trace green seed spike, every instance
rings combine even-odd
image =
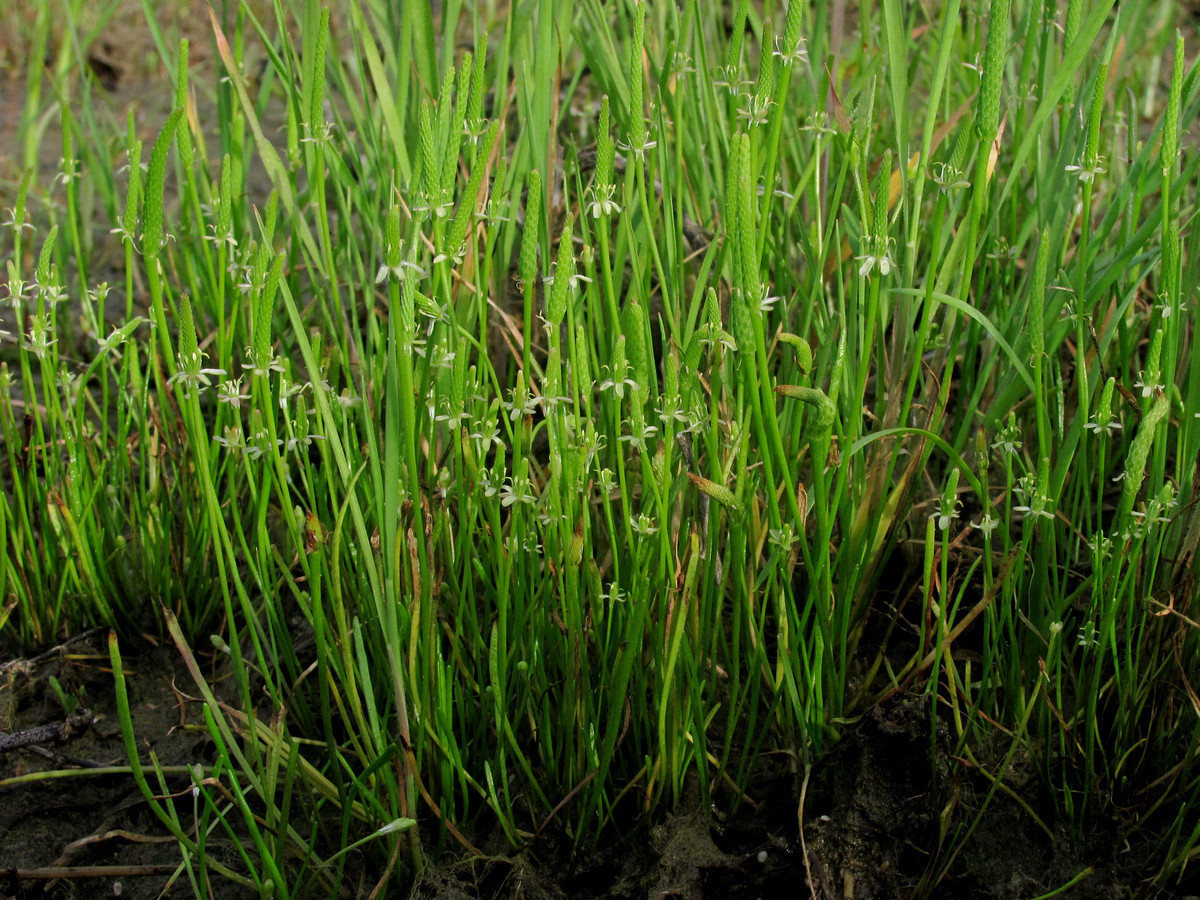
[[[1116,534],[1121,534],[1126,528],[1137,496],[1140,491],[1145,475],[1145,470],[1158,425],[1166,418],[1170,408],[1170,400],[1164,395],[1160,395],[1144,418],[1137,434],[1130,445],[1123,477],[1123,492],[1118,514],[1115,519]]]
[[[188,56],[189,44],[188,39],[181,39],[178,61],[175,107],[185,111],[188,105],[187,90]],[[181,126],[177,135],[179,143],[179,157],[184,171],[190,171],[194,161],[194,148],[192,144],[190,131],[185,126]]]
[[[51,267],[53,263],[53,254],[58,234],[58,226],[54,224],[51,228],[43,245],[35,271],[38,284],[47,285],[51,283]]]
[[[525,223],[523,231],[519,263],[519,278],[524,285],[531,285],[537,274],[538,239],[542,214],[542,185],[540,173],[536,169],[529,172],[528,191],[525,209]]]
[[[805,4],[797,0],[791,0],[788,4],[782,46],[784,57],[784,65],[789,67],[796,58],[798,50],[802,40],[803,14]]]
[[[740,0],[734,14],[726,60],[726,77],[731,83],[735,81],[739,70],[744,39],[745,27],[749,10],[749,0]]]
[[[742,510],[733,492],[725,486],[705,478],[696,475],[690,472],[686,472],[688,477],[694,486],[709,497],[715,500],[728,510],[735,519],[741,519]]]
[[[572,213],[568,213],[565,218],[559,242],[558,254],[554,280],[547,303],[546,318],[550,325],[559,326],[565,315],[571,287],[576,271],[572,240],[574,217]]]
[[[646,3],[637,3],[635,13],[634,34],[630,50],[630,146],[634,148],[643,148],[646,141],[646,125],[643,105],[643,68],[644,32]]]
[[[1041,365],[1044,349],[1045,290],[1047,277],[1048,263],[1051,253],[1050,235],[1048,229],[1043,231],[1038,245],[1031,296],[1028,310],[1031,351],[1035,368]]]
[[[1084,158],[1084,169],[1094,171],[1099,164],[1099,151],[1100,129],[1103,112],[1104,98],[1104,93],[1107,81],[1107,63],[1100,63],[1093,88],[1092,102],[1088,124],[1088,132]]]
[[[881,253],[886,241],[889,229],[888,216],[888,202],[890,179],[892,168],[892,153],[889,147],[885,152],[883,161],[879,168],[876,178],[874,194],[873,228],[875,236],[880,243]]]
[[[636,298],[631,298],[629,304],[621,314],[622,335],[625,340],[624,347],[636,384],[648,390],[650,382],[650,360],[645,338],[646,319],[643,308]]]
[[[199,369],[199,352],[197,335],[190,298],[187,292],[182,292],[180,299],[180,321],[178,338],[179,346],[179,365],[181,369],[194,365]]]
[[[254,327],[252,360],[256,368],[265,368],[270,361],[272,340],[273,301],[281,279],[283,267],[286,258],[285,254],[281,253],[276,255],[263,290],[254,299]]]
[[[441,145],[440,153],[441,169],[440,176],[435,187],[440,190],[448,191],[453,187],[458,163],[458,150],[461,137],[461,129],[451,129],[451,123],[454,111],[453,96],[456,74],[456,70],[451,66],[446,71],[437,103],[436,141]]]
[[[422,101],[419,111],[419,132],[421,148],[422,182],[422,189],[431,204],[437,196],[438,185],[437,181],[438,177],[436,161],[433,122],[433,111],[430,103],[427,99]]]
[[[1009,32],[1011,0],[992,0],[990,11],[988,31],[975,127],[977,139],[990,142],[995,139],[1000,119],[1000,97]]]
[[[387,266],[394,270],[400,268],[402,248],[400,233],[400,212],[399,207],[394,205],[388,212],[385,221],[385,250]]]
[[[491,124],[485,138],[483,152],[477,157],[466,188],[458,207],[448,235],[446,245],[447,255],[457,263],[462,260],[468,228],[478,207],[478,198],[484,175],[487,168],[487,161],[490,156],[500,129],[500,123],[496,121]]]
[[[572,379],[575,385],[591,385],[593,381],[591,371],[590,353],[586,349],[586,331],[582,322],[577,321],[575,328],[575,340],[572,348],[571,359]]]
[[[769,20],[764,23],[758,76],[755,88],[755,109],[766,109],[774,94],[776,79],[776,58],[774,52],[774,37],[772,24]]]
[[[478,35],[474,55],[475,63],[472,75],[470,91],[470,98],[467,109],[466,125],[468,129],[474,133],[483,123],[483,104],[485,89],[485,77],[487,54],[488,33],[483,31]]]
[[[815,412],[811,427],[818,432],[826,432],[831,428],[836,416],[836,409],[832,400],[820,389],[804,386],[783,384],[775,386],[774,391],[781,396],[792,399],[798,399],[815,407]]]
[[[597,195],[607,192],[612,189],[615,151],[615,147],[611,132],[611,117],[609,96],[605,95],[602,99],[597,136],[598,145],[595,178],[595,191]]]
[[[779,339],[793,348],[795,352],[798,366],[804,375],[808,375],[811,371],[813,363],[813,356],[810,344],[803,338],[791,333],[784,332],[779,335]]]
[[[307,110],[310,133],[324,125],[324,116],[323,105],[325,89],[325,62],[329,31],[330,12],[328,5],[323,5],[317,34],[312,73],[312,91],[309,110]]]
[[[280,196],[278,191],[273,190],[268,197],[262,220],[262,232],[264,245],[270,246],[273,242],[278,219]]]
[[[469,115],[471,85],[474,65],[474,55],[472,51],[465,51],[458,72],[458,81],[456,91],[456,102],[458,114],[455,119],[463,125],[463,134],[466,134]]]
[[[229,154],[224,154],[222,161],[220,173],[219,202],[217,213],[216,231],[218,238],[223,238],[232,232],[232,161]]]
[[[164,240],[163,213],[167,160],[170,148],[183,115],[183,109],[177,108],[169,116],[153,148],[145,187],[143,217],[143,255],[149,260],[155,259],[162,248]]]
[[[1180,110],[1184,77],[1184,61],[1186,53],[1183,36],[1177,30],[1171,83],[1164,118],[1162,148],[1162,163],[1164,179],[1169,179],[1176,170],[1179,150],[1180,127]]]
[[[743,132],[735,140],[738,163],[734,197],[738,208],[735,237],[736,244],[735,255],[740,255],[741,287],[748,302],[757,302],[760,291],[760,282],[756,238],[756,222],[754,197],[755,179],[752,170],[751,143],[749,135]]]

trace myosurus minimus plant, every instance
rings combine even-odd
[[[223,2],[183,41],[146,6],[168,113],[139,116],[104,103],[88,50],[106,24],[80,0],[60,0],[63,14],[29,13],[35,39],[18,72],[27,95],[4,185],[7,288],[0,337],[0,626],[13,646],[44,646],[87,626],[106,625],[130,773],[180,850],[179,876],[198,897],[220,896],[234,882],[264,896],[336,896],[363,870],[376,896],[411,885],[444,849],[475,854],[484,821],[515,854],[551,830],[581,848],[625,833],[698,792],[704,811],[738,808],[762,759],[783,757],[795,780],[800,829],[814,773],[864,712],[900,694],[928,708],[930,756],[986,786],[975,795],[945,793],[942,831],[913,891],[932,895],[995,799],[1010,796],[1047,840],[1104,826],[1148,849],[1143,888],[1170,891],[1194,872],[1200,847],[1196,461],[1200,452],[1200,356],[1194,350],[1198,263],[1195,45],[1175,30],[1176,5],[1156,0],[910,4],[528,0],[519,3]],[[131,723],[121,655],[148,633],[169,640],[188,666],[214,753],[180,780],[147,758]],[[62,141],[57,171],[38,165],[41,144]]]

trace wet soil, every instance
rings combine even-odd
[[[412,888],[411,897],[445,900],[468,898],[765,898],[791,896],[820,898],[1033,898],[1076,883],[1054,896],[1067,898],[1186,897],[1196,888],[1161,889],[1149,885],[1151,844],[1125,843],[1113,831],[1080,838],[1042,829],[1029,812],[1041,809],[1035,778],[1023,784],[1020,759],[1010,769],[1012,795],[989,791],[989,782],[952,753],[947,725],[931,720],[927,697],[896,696],[846,726],[840,740],[805,776],[790,748],[777,748],[756,759],[744,801],[734,807],[732,795],[718,793],[704,809],[697,784],[690,784],[678,808],[653,820],[631,819],[600,846],[577,848],[567,836],[550,828],[519,854],[507,845],[494,823],[481,818],[463,826],[480,856],[446,848]],[[64,697],[90,710],[86,724],[62,740],[47,738],[37,745],[0,751],[0,898],[58,898],[191,896],[175,841],[148,807],[127,768],[104,632],[95,633],[40,655],[0,662],[0,732],[12,735],[65,720]],[[156,758],[184,828],[193,820],[187,766],[212,764],[216,753],[203,724],[192,681],[174,648],[145,645],[124,658],[136,744],[144,766]],[[356,856],[340,895],[367,898],[387,861]],[[240,872],[235,835],[213,833],[208,852]],[[228,684],[215,660],[198,657],[210,685]],[[214,897],[243,896],[236,884],[216,882]],[[328,896],[328,887],[295,885],[296,896]],[[436,835],[436,822],[422,821],[423,834]],[[379,896],[402,896],[395,885]]]

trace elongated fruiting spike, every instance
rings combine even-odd
[[[486,135],[483,146],[483,152],[477,157],[466,188],[448,233],[446,244],[446,254],[456,263],[462,259],[468,229],[476,211],[479,194],[487,164],[499,132],[500,123],[496,121],[491,124]]]
[[[788,4],[783,39],[782,50],[785,65],[789,65],[796,59],[802,38],[801,34],[804,4],[798,0],[791,0]]]
[[[530,285],[537,274],[538,237],[542,215],[542,185],[540,173],[535,169],[529,173],[528,193],[525,208],[525,226],[523,230],[519,264],[519,277],[523,284]]]
[[[744,33],[749,10],[749,0],[739,0],[734,16],[730,34],[731,38],[728,47],[726,61],[727,75],[731,83],[736,80],[736,74],[739,68],[744,38]]]
[[[475,63],[472,75],[470,90],[470,97],[467,108],[466,127],[473,132],[480,126],[483,120],[483,104],[485,88],[485,83],[484,79],[486,68],[488,35],[485,30],[478,36],[474,57]]]
[[[280,252],[274,259],[263,290],[254,299],[254,326],[252,359],[256,368],[266,369],[270,361],[272,338],[273,303],[281,278],[286,255]]]
[[[315,130],[324,125],[324,114],[323,107],[325,88],[325,61],[329,32],[329,24],[330,12],[328,6],[323,6],[316,41],[313,69],[314,74],[310,108],[307,112],[310,130]]]
[[[180,298],[180,319],[178,339],[179,345],[180,368],[186,368],[195,359],[197,370],[199,367],[199,352],[197,335],[194,322],[192,307],[188,293],[184,291]]]
[[[1051,254],[1050,235],[1048,229],[1043,231],[1038,245],[1031,299],[1029,305],[1029,322],[1031,349],[1034,366],[1039,366],[1044,353],[1045,290],[1049,258]]]
[[[755,108],[765,110],[770,102],[775,89],[777,63],[773,48],[774,38],[771,21],[764,22],[759,72],[755,88]]]
[[[633,39],[630,50],[630,147],[635,148],[644,148],[646,141],[646,126],[643,105],[643,69],[644,29],[646,6],[645,2],[636,4]]]
[[[546,317],[548,323],[556,327],[561,323],[565,314],[572,284],[576,271],[574,252],[572,244],[572,236],[574,217],[572,213],[568,213],[564,221],[562,232],[560,236],[555,277],[547,302]]]
[[[1088,125],[1088,134],[1084,157],[1084,169],[1095,173],[1099,163],[1099,142],[1104,100],[1104,94],[1107,78],[1107,63],[1101,63],[1096,76]]]
[[[874,219],[873,226],[875,235],[881,250],[885,247],[888,233],[888,206],[889,184],[892,168],[892,154],[889,147],[885,153],[877,174],[874,193]]]
[[[458,148],[462,130],[456,128],[451,135],[451,123],[455,105],[451,101],[456,81],[456,70],[452,67],[446,71],[437,103],[436,140],[443,143],[449,136],[449,147],[444,142],[441,147],[441,172],[435,187],[441,192],[452,188],[458,163]]]
[[[1000,95],[1009,35],[1011,0],[992,0],[989,18],[988,31],[975,127],[977,139],[990,142],[995,139],[1000,119]]]
[[[156,257],[161,250],[164,240],[163,213],[166,171],[169,151],[183,115],[183,109],[177,107],[168,118],[153,148],[145,185],[143,219],[143,255],[149,259]]]
[[[811,371],[813,363],[813,356],[810,344],[803,338],[791,333],[785,332],[779,335],[780,340],[792,347],[795,352],[798,366],[804,375],[808,375]]]
[[[709,497],[715,500],[728,510],[736,517],[740,517],[742,511],[733,492],[725,486],[689,472],[686,473],[692,484]]]
[[[422,172],[422,188],[426,196],[432,200],[436,196],[438,176],[436,169],[436,161],[434,137],[433,114],[431,103],[427,99],[422,101],[418,114]]]
[[[1170,409],[1170,400],[1164,395],[1160,395],[1143,419],[1137,434],[1130,445],[1123,476],[1123,492],[1118,514],[1115,520],[1118,536],[1125,530],[1136,499],[1145,477],[1145,470],[1158,425],[1165,419]]]
[[[602,99],[597,135],[597,158],[595,176],[596,193],[598,195],[611,189],[613,185],[613,177],[615,154],[615,144],[610,132],[611,128],[611,117],[609,97],[605,95]]]
[[[633,379],[639,386],[648,387],[650,376],[650,358],[645,339],[645,317],[644,308],[632,297],[629,305],[621,312],[622,335],[625,340],[624,346],[633,374]]]

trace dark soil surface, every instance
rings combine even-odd
[[[810,772],[807,784],[790,751],[778,750],[758,759],[745,801],[734,809],[728,794],[704,810],[694,784],[675,810],[652,822],[636,821],[602,846],[577,851],[565,836],[550,829],[519,854],[485,823],[466,833],[485,855],[446,852],[424,873],[411,895],[426,898],[756,898],[1035,898],[1076,882],[1053,896],[1070,898],[1185,897],[1196,888],[1169,891],[1149,885],[1149,848],[1097,833],[1081,841],[1056,832],[1047,835],[1016,799],[1000,791],[987,798],[989,783],[948,752],[946,726],[930,722],[928,699],[912,696],[893,699],[847,726],[841,740]],[[61,696],[77,699],[91,714],[75,713],[72,733],[42,733],[41,744],[0,750],[0,898],[191,896],[177,845],[148,807],[126,766],[104,633],[93,633],[42,655],[0,662],[0,733],[19,734],[67,720]],[[156,758],[185,828],[191,822],[188,767],[215,759],[190,676],[173,648],[148,646],[124,659],[139,755],[145,766]],[[359,858],[342,896],[367,898],[381,874],[376,862]],[[209,853],[241,872],[233,837],[213,833]],[[1037,790],[1022,787],[1019,760],[1009,781],[1023,803],[1038,809]],[[210,685],[224,683],[211,659],[200,659]],[[237,885],[217,882],[214,897],[243,896]],[[307,890],[295,885],[296,896],[326,896],[316,884]],[[424,834],[436,834],[436,823],[427,821]]]

